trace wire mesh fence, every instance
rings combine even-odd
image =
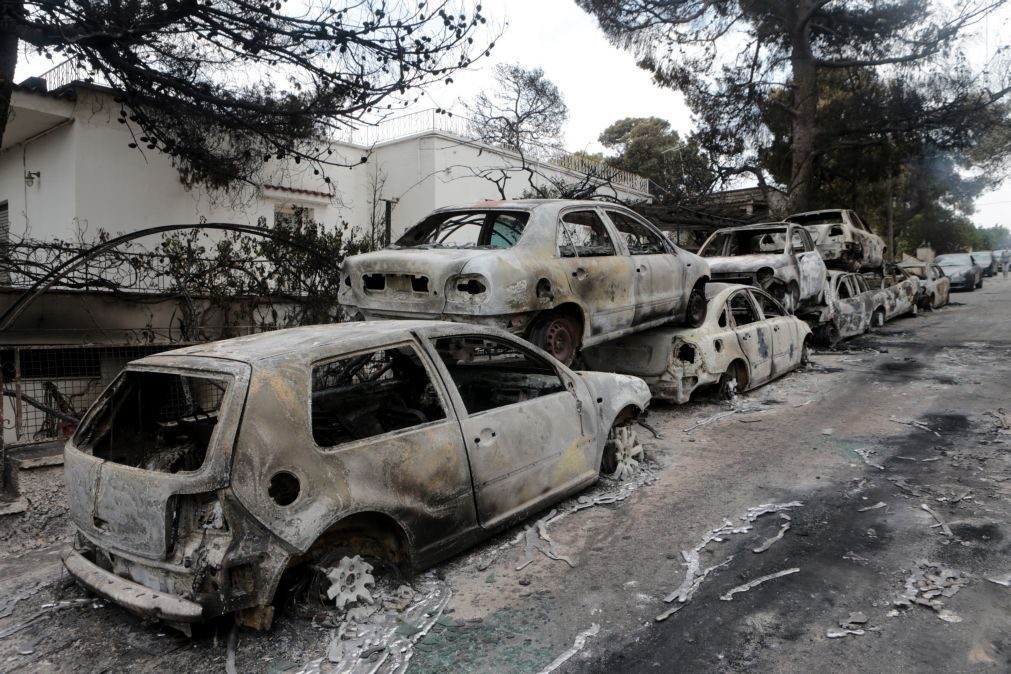
[[[4,397],[0,409],[4,442],[7,446],[51,440],[65,440],[76,430],[77,422],[128,362],[155,353],[177,348],[182,345],[161,344],[141,346],[0,347],[0,383]]]

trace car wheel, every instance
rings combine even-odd
[[[644,457],[644,448],[630,422],[618,422],[611,428],[602,458],[600,472],[614,479],[623,480],[636,473]]]
[[[727,401],[731,400],[738,394],[747,389],[747,376],[743,365],[739,362],[730,365],[732,366],[721,375],[718,385],[717,395],[720,400]]]
[[[835,323],[830,321],[819,328],[819,341],[827,347],[834,347],[840,342],[840,334],[838,328]]]
[[[707,315],[708,304],[705,297],[704,290],[704,286],[696,285],[689,295],[684,323],[693,328],[701,327],[705,320]]]
[[[810,339],[805,339],[802,348],[800,357],[799,366],[803,368],[809,366],[811,363]]]
[[[876,309],[872,315],[871,324],[873,328],[880,328],[884,326],[886,321],[885,312],[881,309]]]
[[[975,287],[981,289],[983,286],[983,278],[981,275]]]
[[[567,366],[572,363],[579,349],[581,337],[578,321],[567,315],[559,313],[550,313],[537,320],[530,333],[530,341]]]

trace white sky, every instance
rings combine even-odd
[[[573,0],[482,0],[483,12],[489,19],[490,33],[498,26],[505,29],[491,55],[470,71],[457,74],[452,86],[438,85],[431,88],[421,106],[455,109],[460,99],[468,99],[482,89],[492,86],[492,70],[495,63],[519,63],[527,67],[540,66],[563,93],[570,115],[565,130],[565,147],[570,150],[603,151],[596,138],[609,125],[620,118],[656,116],[668,120],[679,133],[689,133],[692,128],[691,115],[681,95],[654,85],[649,74],[637,66],[629,53],[611,46],[596,25],[596,20],[576,6]],[[987,227],[999,224],[1011,227],[1011,183],[1009,179],[1000,189],[980,196],[972,219],[977,225]],[[988,20],[976,42],[990,53],[1001,43],[1007,44],[1010,34],[1005,20]],[[18,69],[18,78],[39,74],[52,65],[34,60]]]

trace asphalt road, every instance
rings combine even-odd
[[[1011,572],[1009,515],[1011,508],[1011,434],[1001,434],[992,412],[1011,405],[1011,282],[988,279],[982,291],[952,294],[952,307],[891,322],[876,333],[848,342],[844,351],[816,354],[814,366],[742,397],[737,411],[686,433],[686,429],[730,410],[713,401],[654,408],[648,421],[663,437],[640,430],[650,456],[649,481],[635,489],[605,482],[582,497],[617,496],[618,500],[574,511],[578,498],[558,506],[563,516],[546,528],[556,561],[533,549],[528,560],[522,526],[435,570],[422,581],[453,592],[441,617],[410,651],[410,672],[535,672],[555,663],[558,671],[817,671],[1008,671],[1011,666],[1011,589],[986,580]],[[213,625],[190,641],[156,624],[143,624],[117,607],[90,602],[74,585],[59,580],[53,549],[0,560],[0,616],[11,605],[11,615],[0,618],[0,671],[220,671],[226,666],[228,625]],[[239,630],[234,653],[236,672],[280,672],[323,658],[334,634],[327,622],[287,611],[268,635]],[[661,622],[656,617],[682,603],[663,601],[686,580],[685,552],[698,548],[700,569],[711,569],[689,602]],[[914,589],[919,604],[895,606],[917,568],[940,576]],[[850,628],[864,633],[829,638],[854,613],[863,613]],[[801,503],[747,520],[750,507]],[[733,594],[731,589],[774,573],[798,570]],[[702,548],[705,535],[729,521],[731,526]],[[360,670],[372,668],[382,655],[352,663]],[[72,604],[45,608],[59,599]]]

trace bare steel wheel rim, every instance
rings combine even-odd
[[[574,343],[567,324],[562,320],[556,319],[548,326],[545,338],[547,349],[554,357],[563,362],[568,362],[574,354]]]
[[[615,462],[615,471],[608,476],[618,480],[623,480],[631,476],[638,471],[644,455],[644,449],[631,425],[622,425],[611,429],[608,440],[607,451],[611,453]]]

